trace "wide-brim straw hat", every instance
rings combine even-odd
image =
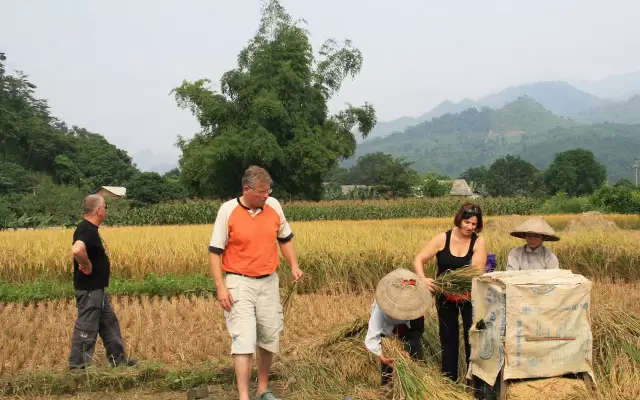
[[[511,235],[518,238],[526,239],[526,234],[537,234],[541,235],[545,241],[559,241],[560,238],[549,224],[542,218],[530,218],[515,228],[515,230],[511,232]]]
[[[424,315],[431,301],[431,295],[426,281],[413,272],[402,268],[398,268],[383,277],[378,284],[376,290],[376,302],[382,311],[392,319],[401,320],[412,320],[420,317]]]

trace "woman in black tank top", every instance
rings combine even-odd
[[[436,277],[448,271],[464,267],[470,265],[484,271],[487,260],[484,238],[479,235],[483,228],[481,208],[468,202],[462,206],[454,218],[455,228],[439,234],[430,241],[425,248],[420,251],[414,261],[414,267],[417,274],[427,280],[431,290],[434,291],[433,280],[425,276],[424,269],[424,264],[435,257],[437,261]],[[439,324],[439,333],[442,352],[442,372],[452,380],[457,381],[458,377],[459,315],[462,315],[466,361],[468,366],[470,355],[469,332],[472,322],[472,308],[469,295],[464,297],[440,294],[435,297]]]

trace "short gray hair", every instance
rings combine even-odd
[[[248,186],[252,189],[256,187],[256,184],[261,183],[266,183],[270,184],[273,182],[269,174],[266,169],[252,165],[245,169],[242,178],[242,187]]]
[[[85,197],[83,201],[83,214],[86,216],[92,216],[98,208],[102,205],[103,197],[98,194],[92,194]]]

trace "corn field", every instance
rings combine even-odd
[[[467,199],[458,197],[446,197],[442,198],[416,198],[389,200],[367,200],[361,201],[347,200],[335,201],[283,203],[283,209],[289,220],[294,221],[339,220],[374,220],[404,218],[437,218],[453,215]],[[216,201],[191,201],[187,202],[164,203],[141,208],[130,208],[114,207],[109,216],[109,223],[113,225],[168,225],[213,223],[220,203]],[[542,204],[538,199],[523,198],[483,198],[476,201],[482,208],[486,215],[507,215],[514,214],[527,215],[535,213]]]

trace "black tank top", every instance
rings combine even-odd
[[[437,269],[437,277],[448,270],[454,270],[466,266],[471,265],[474,244],[477,238],[477,234],[473,232],[471,239],[469,249],[466,255],[462,257],[452,256],[450,249],[450,245],[452,230],[448,230],[446,233],[446,238],[445,247],[440,251],[436,253],[438,271]]]

